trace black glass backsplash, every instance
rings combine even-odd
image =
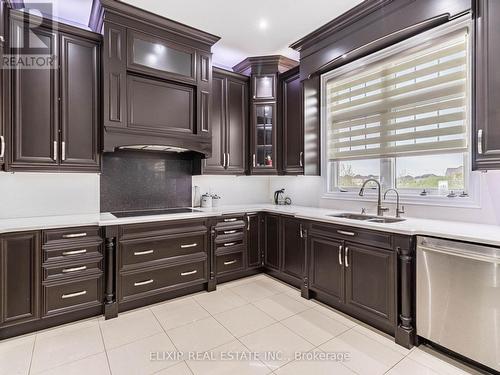
[[[193,160],[181,154],[121,151],[110,153],[105,153],[102,162],[102,173],[100,179],[100,212],[106,212],[183,207],[191,207],[192,188]]]

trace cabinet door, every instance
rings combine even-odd
[[[268,102],[266,103],[254,103],[252,111],[252,141],[251,139],[252,149],[251,174],[277,174],[276,159],[276,102]]]
[[[12,131],[10,168],[20,170],[25,169],[41,169],[49,167],[57,167],[59,158],[58,113],[58,69],[18,69],[12,70]],[[29,30],[47,47],[48,54],[57,55],[57,35],[51,31],[40,27]],[[22,40],[24,23],[18,21],[12,21],[12,40]],[[15,52],[22,55],[24,49],[19,47]]]
[[[346,242],[345,247],[346,293],[346,304],[355,312],[359,313],[360,318],[364,318],[380,328],[393,329],[395,322],[395,276],[396,272],[395,255],[393,251],[380,249]]]
[[[0,300],[0,328],[14,324],[27,322],[38,318],[40,313],[39,308],[39,299],[41,282],[40,275],[41,264],[40,255],[40,239],[39,232],[20,232],[22,233],[9,234],[0,236],[0,289],[2,297]]]
[[[227,169],[231,174],[244,174],[246,167],[246,155],[247,151],[246,144],[246,137],[248,110],[247,83],[245,82],[229,78],[227,80],[227,120],[226,131]]]
[[[305,245],[301,230],[303,230],[301,221],[293,218],[283,217],[282,222],[282,272],[287,274],[300,280],[302,280],[304,276],[305,262]]]
[[[100,121],[100,96],[99,73],[100,48],[97,42],[62,34],[61,39],[61,165],[66,168],[78,170],[87,169],[99,170],[99,159],[98,136]]]
[[[281,98],[280,96],[281,110],[282,140],[280,153],[282,157],[282,172],[285,174],[303,174],[303,161],[304,141],[302,91],[300,80],[300,76],[297,68],[297,74],[291,75],[284,75],[280,78]]]
[[[210,121],[212,134],[212,156],[204,160],[203,174],[220,173],[224,173],[226,163],[225,146],[225,126],[226,120],[225,111],[225,103],[226,81],[224,77],[215,73],[213,73],[212,86],[211,117]]]
[[[255,100],[276,100],[276,77],[273,73],[269,75],[254,75],[252,78],[252,82],[253,88],[252,86],[253,98]]]
[[[280,233],[279,216],[273,215],[265,215],[264,220],[264,238],[265,254],[265,258],[264,262],[266,267],[273,268],[279,270],[280,266],[280,239],[279,241]]]
[[[247,265],[249,268],[258,267],[261,265],[262,259],[261,261],[260,240],[260,216],[257,214],[247,215]]]
[[[472,142],[473,161],[472,166],[474,170],[500,169],[500,105],[500,77],[497,71],[500,61],[500,46],[498,42],[500,35],[500,25],[497,20],[500,15],[500,2],[495,0],[474,0],[475,10],[475,41],[474,56],[476,69],[474,69],[475,79],[473,135]]]
[[[344,278],[343,255],[343,242],[339,240],[318,236],[310,233],[309,238],[309,244],[308,248],[310,256],[309,271],[309,281],[311,290],[324,293],[334,298],[339,302],[343,302],[344,298]]]

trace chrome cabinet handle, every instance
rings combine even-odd
[[[62,269],[63,274],[64,273],[67,273],[80,271],[88,269],[87,268],[87,266],[82,266],[78,267],[68,268]]]
[[[195,274],[199,271],[195,270],[191,270],[193,271],[189,271],[180,273],[181,276],[186,276],[190,275]]]
[[[197,245],[197,243],[194,243],[190,244],[185,244],[180,246],[182,249],[187,248],[196,247]]]
[[[55,141],[53,143],[53,160],[56,161],[57,161],[58,157],[58,143],[59,142]]]
[[[66,160],[66,145],[65,141],[62,141],[61,144],[61,158],[63,161]]]
[[[82,249],[80,250],[76,250],[63,252],[62,255],[65,256],[80,254],[83,254],[87,252],[87,249]]]
[[[0,135],[0,158],[3,158],[5,153],[5,139],[3,135]]]
[[[302,152],[300,152],[299,157],[299,163],[300,167],[303,167],[303,157],[304,153]]]
[[[227,162],[226,166],[229,167],[230,165],[230,155],[231,154],[227,153]]]
[[[154,253],[154,250],[150,249],[152,250],[148,250],[142,251],[134,252],[134,256],[138,256],[150,254]]]
[[[64,294],[60,297],[63,299],[72,298],[84,295],[88,292],[85,290],[82,291],[68,294]]]
[[[247,216],[247,231],[250,231],[251,224],[250,221],[250,217]]]
[[[256,165],[256,156],[257,155],[253,154],[253,166],[255,169]]]
[[[339,265],[343,266],[342,261],[342,250],[343,246],[341,245],[339,245],[338,252],[338,259]]]
[[[223,222],[233,222],[237,221],[237,218],[228,218],[223,220],[225,221]]]
[[[347,247],[345,247],[345,251],[344,262],[347,269],[349,266],[349,248]]]
[[[236,242],[231,242],[227,243],[223,243],[225,244],[222,246],[227,247],[232,246],[236,244]]]
[[[81,233],[66,234],[62,235],[62,238],[66,238],[64,239],[71,238],[77,238],[86,237],[87,235],[87,233],[83,232]]]
[[[347,231],[339,230],[337,230],[337,233],[342,235],[351,236],[355,236],[356,234],[357,233]]]
[[[236,230],[232,230],[228,231],[224,231],[224,234],[233,234],[237,232]]]
[[[483,154],[483,130],[481,129],[478,130],[477,139],[477,146],[478,152],[479,154]]]
[[[223,167],[226,168],[226,153],[223,153]]]
[[[300,238],[304,238],[303,229],[303,227],[301,223],[299,226],[299,234]]]
[[[237,259],[235,259],[230,261],[226,261],[222,264],[226,265],[230,265],[236,263],[237,263]]]
[[[134,285],[135,286],[141,286],[150,284],[154,282],[154,280],[152,279],[148,279],[150,280],[147,280],[139,282],[135,282]]]

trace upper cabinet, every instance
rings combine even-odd
[[[474,0],[474,7],[474,58],[475,67],[473,72],[475,80],[473,92],[474,97],[472,139],[472,164],[473,170],[500,169],[500,108],[498,104],[500,100],[500,77],[496,70],[500,63],[500,46],[498,42],[500,35],[500,26],[497,21],[500,14],[500,2],[493,0]]]
[[[282,151],[278,144],[278,139],[281,134],[278,123],[280,116],[278,112],[278,78],[280,74],[298,65],[298,62],[279,55],[271,56],[249,57],[232,68],[236,72],[250,76],[251,84],[250,101],[251,111],[250,109],[249,142],[249,174],[256,174],[277,175],[280,169],[278,158]]]
[[[9,70],[8,81],[12,94],[5,104],[5,115],[8,140],[6,169],[14,171],[61,171],[96,172],[100,171],[99,152],[100,106],[100,35],[60,24],[56,27],[47,26],[40,19],[42,26],[30,30],[45,46],[47,54],[53,56],[58,64],[37,69],[18,68]],[[11,10],[9,15],[10,29],[10,40],[21,40],[26,29],[22,12]],[[29,47],[10,43],[8,52],[14,55],[29,55],[31,51]]]
[[[280,169],[283,174],[292,175],[304,174],[304,133],[302,85],[300,81],[299,66],[284,73],[279,76],[279,101],[281,130],[279,147],[281,151],[280,154],[281,158]]]
[[[220,69],[214,68],[212,84],[212,93],[211,116],[210,122],[212,133],[212,156],[204,160],[203,169],[203,174],[223,174],[240,175],[245,173],[247,162],[247,153],[246,134],[248,126],[248,78],[244,76]]]
[[[166,150],[171,147],[196,152],[210,158],[212,152],[210,110],[212,87],[212,75],[211,46],[220,39],[218,37],[114,0],[95,0],[93,4],[90,26],[104,35],[103,72],[104,137],[103,142],[104,151],[113,151],[118,148],[139,148],[152,145],[156,150]]]
[[[5,123],[4,115],[5,113],[4,108],[4,104],[7,100],[7,93],[5,81],[6,74],[6,70],[3,68],[0,72],[0,169],[1,171],[4,163],[6,147],[5,131],[4,127]],[[4,2],[0,2],[0,55],[3,59],[4,50],[6,47],[6,5]]]

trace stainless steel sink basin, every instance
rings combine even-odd
[[[340,214],[336,214],[328,215],[328,216],[340,218],[363,221],[378,223],[393,223],[405,221],[407,219],[401,218],[397,218],[385,217],[369,215],[349,213],[338,213]]]

